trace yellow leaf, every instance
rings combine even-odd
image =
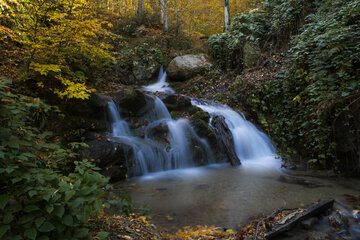
[[[295,102],[299,102],[301,99],[301,98],[298,94],[297,96],[293,98],[294,103]]]

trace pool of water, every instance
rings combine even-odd
[[[238,167],[232,167],[227,164],[210,165],[210,166],[169,171],[151,174],[143,177],[135,178],[119,183],[115,186],[129,193],[135,206],[145,206],[151,210],[150,215],[154,223],[162,230],[173,232],[184,226],[197,225],[213,225],[219,227],[238,229],[240,225],[248,223],[251,218],[262,213],[269,214],[274,210],[282,207],[295,208],[310,204],[320,199],[328,199],[332,198],[341,203],[345,202],[344,194],[354,195],[360,193],[360,181],[355,179],[335,178],[321,178],[305,176],[300,177],[306,180],[307,184],[296,184],[282,181],[280,176],[299,175],[305,174],[301,172],[286,172],[278,168],[279,160],[270,157],[253,161],[247,161]]]

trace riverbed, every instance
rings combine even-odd
[[[308,205],[320,199],[334,199],[341,204],[346,204],[345,195],[356,195],[360,193],[360,180],[348,178],[336,178],[312,177],[301,171],[289,171],[280,169],[280,160],[272,157],[245,161],[240,167],[232,167],[227,164],[217,164],[201,167],[175,170],[150,174],[145,176],[132,179],[116,184],[130,195],[135,206],[149,209],[152,220],[161,230],[167,230],[172,233],[184,226],[205,225],[212,225],[219,227],[231,228],[235,230],[247,223],[256,216],[264,213],[269,214],[274,210],[282,207],[295,208]],[[308,184],[287,183],[279,176],[294,176],[301,177]]]

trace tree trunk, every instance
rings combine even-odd
[[[178,14],[178,0],[175,0],[175,7],[174,5],[175,11],[175,29],[177,35],[179,31],[179,27]]]
[[[144,0],[138,0],[137,15],[142,16],[144,15],[145,9],[145,4]]]
[[[227,31],[229,30],[230,26],[230,13],[229,0],[224,0],[224,30]]]
[[[137,4],[136,0],[132,0],[133,14],[134,15],[136,15],[137,9]]]
[[[164,6],[164,30],[167,32],[169,28],[168,19],[168,11],[167,0],[163,0]]]

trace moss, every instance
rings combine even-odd
[[[172,118],[172,119],[176,119],[180,118],[180,114],[177,112],[172,111],[171,113],[170,111],[170,114]]]
[[[202,109],[197,108],[196,110],[198,111],[192,115],[192,118],[197,120],[201,120],[207,122],[209,121],[210,117],[209,113],[206,112],[201,110]]]

